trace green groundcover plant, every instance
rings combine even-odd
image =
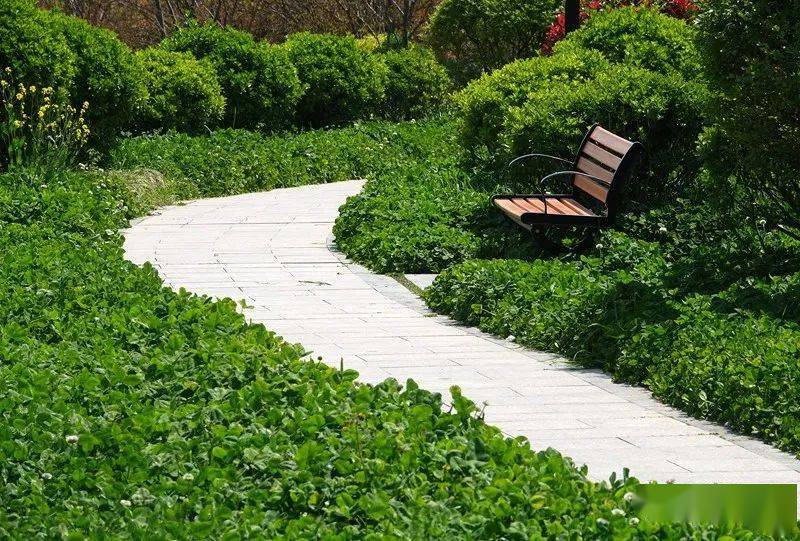
[[[640,523],[626,496],[637,484],[631,477],[597,484],[555,451],[533,452],[524,439],[510,439],[481,421],[479,409],[455,388],[445,409],[441,397],[418,388],[411,380],[402,386],[392,379],[375,386],[357,384],[355,371],[334,369],[304,358],[302,346],[288,344],[260,325],[247,324],[233,303],[166,289],[151,265],[138,267],[124,260],[119,226],[160,196],[142,197],[145,191],[181,190],[184,186],[149,180],[131,186],[129,174],[16,169],[0,176],[0,288],[0,382],[6,390],[0,401],[0,533],[3,537],[120,538],[420,539],[509,538],[673,539],[760,538],[740,529]],[[310,150],[327,150],[321,132]],[[386,159],[407,159],[386,145]],[[409,143],[408,155],[423,151]]]
[[[693,415],[714,420],[794,452],[800,451],[797,402],[800,341],[800,327],[797,323],[798,245],[793,246],[795,273],[771,278],[757,275],[757,269],[750,268],[745,279],[736,279],[742,269],[728,269],[727,281],[718,276],[701,285],[691,278],[691,271],[730,259],[744,258],[746,253],[733,246],[721,253],[685,252],[686,246],[636,240],[620,233],[604,233],[593,255],[570,261],[472,260],[449,268],[438,277],[426,297],[431,308],[501,336],[513,335],[517,342],[541,349],[562,353],[585,365],[602,367],[620,380],[648,386],[657,397]],[[775,236],[766,240],[766,259],[783,257],[785,240]],[[701,288],[715,293],[692,293]]]

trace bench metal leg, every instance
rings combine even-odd
[[[535,241],[542,249],[555,255],[563,251],[564,247],[563,243],[552,240],[546,233],[551,228],[543,227],[532,227],[531,232]]]
[[[561,240],[555,241],[546,233],[553,228],[544,226],[534,227],[531,228],[531,233],[536,243],[544,250],[554,255],[564,252],[568,249]],[[584,234],[580,240],[569,246],[568,251],[573,252],[583,252],[593,246],[598,232],[597,228],[592,227],[590,228],[584,228]]]

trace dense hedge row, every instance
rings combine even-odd
[[[11,68],[14,79],[24,84],[57,88],[79,108],[86,100],[90,104],[88,121],[96,144],[105,145],[122,130],[178,129],[193,132],[221,127],[248,128],[274,132],[297,126],[327,126],[372,117],[406,118],[424,116],[442,105],[449,91],[449,78],[431,54],[419,49],[386,53],[364,51],[352,37],[303,33],[290,36],[286,44],[274,45],[256,41],[250,34],[227,27],[191,22],[174,32],[157,47],[134,54],[113,33],[57,12],[38,9],[32,0],[10,0],[0,5],[0,69]],[[192,54],[193,59],[168,53]],[[220,108],[224,102],[224,114],[220,117]]]
[[[385,121],[372,121],[334,130],[310,130],[295,134],[269,135],[243,130],[219,130],[207,136],[192,136],[184,134],[150,135],[124,139],[111,152],[107,166],[120,169],[155,169],[163,174],[181,198],[222,195],[267,190],[274,188],[361,178],[381,171],[398,170],[410,162],[417,164],[439,151],[435,143],[449,124],[445,118],[433,118],[425,121],[398,124]]]

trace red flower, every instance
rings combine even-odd
[[[548,30],[544,38],[541,48],[542,54],[548,55],[552,53],[554,45],[566,36],[565,21],[565,13],[559,12]],[[691,17],[693,13],[699,9],[694,0],[665,0],[661,5],[661,11],[667,15],[681,19],[687,19]],[[580,15],[581,23],[589,17],[588,11],[597,11],[604,8],[603,0],[589,0],[583,2],[583,9]],[[652,5],[649,0],[642,0],[639,2],[628,0],[616,0],[607,3],[614,7],[643,4],[646,5]]]

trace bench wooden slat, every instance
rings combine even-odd
[[[585,157],[580,157],[577,163],[577,170],[581,171],[600,178],[606,181],[606,184],[610,185],[613,181],[614,173],[606,169]]]
[[[618,156],[598,146],[591,141],[587,141],[581,150],[581,154],[593,158],[603,165],[614,171],[618,168],[621,162],[621,157]]]
[[[555,198],[548,201],[548,211],[553,214],[557,213],[563,215],[582,215],[584,214],[576,209],[571,208],[562,200]]]
[[[587,177],[579,175],[574,175],[574,186],[588,195],[605,204],[608,196],[608,188]]]
[[[541,199],[533,198],[521,197],[500,198],[495,200],[495,204],[511,216],[518,218],[527,213],[540,214],[544,214],[545,210],[544,205]],[[575,216],[597,216],[591,211],[572,198],[560,197],[547,197],[547,213],[552,215]]]
[[[561,204],[568,208],[572,214],[578,215],[589,216],[593,216],[594,213],[576,201],[572,199],[565,199],[567,198],[559,200]]]
[[[510,201],[522,208],[524,212],[534,212],[532,213],[544,212],[544,206],[541,200],[537,199],[515,198]]]
[[[592,132],[589,139],[594,141],[621,155],[626,154],[633,144],[633,143],[599,126],[597,126]]]

